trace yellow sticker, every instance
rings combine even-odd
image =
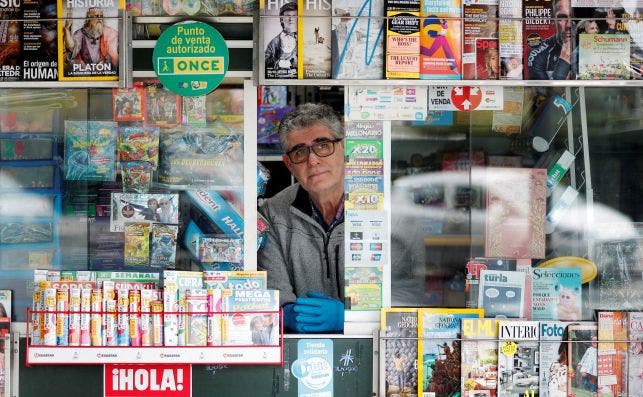
[[[516,342],[512,341],[505,341],[503,344],[501,349],[503,354],[507,356],[513,356],[516,354],[517,350],[517,346]]]

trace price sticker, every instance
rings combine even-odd
[[[504,342],[501,348],[503,354],[507,356],[513,356],[516,354],[517,350],[517,346],[516,342],[512,341],[507,341],[505,342]]]

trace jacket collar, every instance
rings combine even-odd
[[[309,195],[305,189],[300,185],[297,192],[296,196],[293,202],[292,201],[292,206],[307,215],[312,217],[312,209],[310,203],[310,199]]]

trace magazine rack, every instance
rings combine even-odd
[[[54,346],[32,345],[28,336],[26,346],[26,365],[75,365],[131,364],[185,363],[194,364],[275,365],[283,365],[283,328],[282,317],[280,312],[280,324],[277,345],[190,346]],[[27,332],[30,337],[33,328],[32,316],[45,313],[54,314],[67,314],[71,312],[65,311],[44,312],[27,309]],[[179,314],[179,312],[153,313],[162,316],[169,314]],[[216,312],[217,315],[232,314],[228,312]],[[181,314],[189,316],[191,312],[182,312]],[[214,313],[197,313],[201,316]],[[255,312],[259,313],[278,313],[276,312]],[[108,312],[98,312],[103,315]],[[130,312],[120,312],[125,315]]]

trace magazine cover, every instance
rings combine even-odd
[[[385,366],[384,371],[385,397],[412,394],[418,389],[417,356],[418,335],[417,316],[417,308],[381,308],[381,326],[382,336],[389,338],[385,342]]]
[[[298,63],[297,70],[299,79],[327,79],[331,77],[331,6],[330,1],[324,0],[298,0],[298,8],[299,12],[298,25]]]
[[[298,7],[297,0],[279,0],[263,2],[264,7],[260,11],[263,23],[264,75],[266,79],[298,79]]]
[[[386,26],[386,39],[385,48],[386,54],[385,65],[386,69],[385,78],[420,78],[420,0],[412,0],[407,2],[396,0],[385,0],[385,12],[387,17]]]
[[[545,257],[546,174],[547,169],[513,168],[507,168],[495,167],[487,169],[486,223],[485,238],[485,256],[492,257],[538,259]]]
[[[565,339],[567,326],[574,323],[569,322],[551,321],[541,321],[540,324],[540,386],[539,393],[540,397],[568,397],[567,390],[567,341],[563,342]]]
[[[462,321],[462,352],[461,359],[462,365],[461,388],[463,397],[482,397],[480,393],[486,396],[495,397],[497,392],[498,376],[498,345],[497,341],[498,335],[498,320],[486,318],[476,319],[465,317]]]
[[[141,85],[136,87],[128,88],[114,88],[112,96],[113,112],[114,121],[118,122],[133,121],[143,121],[145,112],[145,89]]]
[[[531,319],[536,320],[548,320],[577,321],[581,320],[582,301],[581,286],[581,268],[535,268],[531,270],[532,282],[532,302]]]
[[[1,3],[0,12],[0,82],[5,81],[19,81],[21,77],[21,43],[22,39],[20,17],[20,3],[8,2]]]
[[[183,97],[183,105],[184,117],[183,124],[191,126],[206,126],[206,95],[201,96]]]
[[[553,46],[561,36],[556,34],[557,30],[556,23],[554,18],[554,0],[524,0],[523,5],[523,52],[524,56],[523,63],[526,67],[523,71],[523,79],[544,79],[540,70],[533,73],[529,73],[531,68],[538,68],[542,63],[536,61],[541,58],[538,55],[542,52],[550,53],[546,50]],[[557,0],[563,2],[570,0]]]
[[[178,213],[179,195],[175,193],[168,193],[164,194],[158,193],[151,194],[128,193],[111,193],[111,201],[110,232],[123,232],[125,223],[132,222],[161,222],[161,215],[162,209],[160,203],[168,203],[171,210],[167,223],[178,224]]]
[[[222,345],[279,345],[279,290],[222,290],[222,306],[223,312],[232,312],[222,315]]]
[[[578,79],[587,80],[617,80],[630,78],[630,39],[629,35],[619,34],[580,34],[578,48]]]
[[[567,391],[568,395],[591,397],[597,396],[598,387],[597,374],[598,376],[597,353],[597,327],[596,323],[584,323],[580,324],[572,324],[568,326],[568,368],[572,370],[568,372],[567,380],[568,384]]]
[[[468,261],[465,267],[465,285],[464,289],[465,293],[465,306],[468,308],[477,308],[479,295],[480,273],[483,270],[494,270],[513,271],[517,270],[518,261],[514,259],[498,258],[483,258],[477,257]]]
[[[420,60],[420,78],[425,79],[462,79],[462,64],[461,59],[462,47],[462,9],[461,0],[422,0],[421,7]]]
[[[10,332],[11,319],[12,315],[12,290],[0,290],[0,338],[3,338],[6,334]],[[5,342],[0,341],[1,344]]]
[[[482,270],[480,273],[480,280],[478,302],[478,307],[485,309],[487,317],[493,317],[520,318],[524,317],[524,303],[526,291],[525,285],[526,273],[519,271]]]
[[[460,309],[418,308],[418,315],[418,396],[433,397],[452,395],[460,390],[461,360],[461,344],[459,340],[461,333],[461,320],[465,318],[484,318],[484,309]]]
[[[57,16],[56,0],[22,0],[22,18],[26,21],[22,25],[22,81],[58,81],[57,24],[56,20]]]
[[[520,134],[522,126],[523,103],[524,97],[524,87],[503,87],[503,110],[494,110],[492,120],[492,132],[504,135],[516,135]],[[522,159],[520,159],[520,163],[515,166],[522,165]]]
[[[628,377],[627,373],[628,345],[627,341],[628,335],[628,313],[623,311],[600,311],[598,314],[598,345],[597,349],[598,379],[598,388],[600,396],[611,397],[623,396],[628,389],[627,384]]]
[[[207,316],[208,308],[208,290],[200,288],[202,289],[186,289],[186,312],[188,313],[186,327],[186,346],[207,346],[208,332]]]
[[[267,271],[203,271],[203,280],[204,288],[209,289],[223,289],[264,290],[267,288]]]
[[[480,79],[499,79],[498,30],[498,0],[462,0],[463,6],[463,40],[462,63],[462,78],[467,80]]]
[[[100,6],[93,6],[94,2],[86,1],[74,1],[58,0],[58,76],[60,81],[71,80],[118,80],[119,72],[119,26],[118,11],[124,8],[124,0],[106,0],[99,2]]]
[[[629,312],[628,316],[628,336],[629,344],[628,367],[628,397],[643,397],[643,312]]]
[[[500,73],[500,79],[515,79],[520,80],[523,78],[522,45],[522,0],[501,0],[499,3],[499,39]]]
[[[175,266],[176,251],[177,245],[178,225],[172,225],[157,223],[152,223],[150,226],[151,243],[150,248],[150,260],[149,264],[153,267],[172,268]]]
[[[332,79],[384,79],[384,61],[383,46],[385,38],[385,18],[378,18],[384,16],[384,0],[333,0],[332,2],[331,61]]]
[[[108,121],[70,120],[65,120],[65,157],[64,161],[67,180],[82,180],[113,181],[115,177],[116,153],[116,123]]]
[[[159,83],[147,83],[145,89],[146,89],[145,104],[145,124],[167,127],[179,125],[182,117],[181,104],[181,96],[177,95],[166,89]]]
[[[148,162],[154,170],[158,165],[158,156],[160,128],[152,126],[129,126],[118,128],[118,144],[117,148],[118,154],[118,160],[122,162]]]
[[[516,397],[531,396],[538,396],[539,384],[539,348],[540,330],[538,321],[504,320],[500,320],[499,324],[498,369],[499,373],[498,396]]]

